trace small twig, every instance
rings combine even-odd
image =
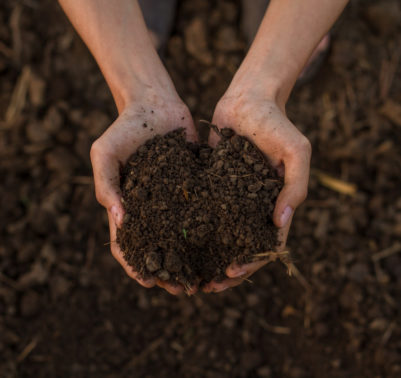
[[[290,259],[290,255],[289,251],[273,252],[275,251],[268,251],[262,253],[254,254],[253,257],[254,257],[253,261],[256,261],[265,260],[267,263],[274,262],[279,259],[287,268],[288,274],[291,275],[290,266],[289,268]]]
[[[0,272],[0,281],[6,284],[12,288],[16,290],[18,289],[18,286],[16,282],[7,276]]]
[[[320,184],[332,190],[340,193],[345,195],[354,196],[357,192],[357,187],[355,184],[351,183],[338,179],[316,169],[312,169],[311,173],[319,180]]]
[[[28,93],[29,83],[31,79],[31,69],[28,65],[23,68],[21,73],[13,90],[10,102],[5,114],[5,120],[9,128],[13,122],[20,114],[25,105],[27,93]]]
[[[289,256],[289,251],[273,252],[275,251],[269,251],[265,252],[252,255],[255,257],[268,257],[272,259],[272,261],[274,261],[279,258],[285,256]]]
[[[221,179],[222,179],[222,177],[214,173],[210,172],[207,173],[210,174]]]
[[[241,175],[228,175],[229,177],[242,178],[253,176],[256,174],[247,174],[243,175],[239,176]]]
[[[387,328],[382,337],[381,341],[381,345],[383,346],[387,343],[391,336],[393,332],[396,327],[396,323],[394,320]]]
[[[305,290],[310,291],[312,287],[294,264],[293,262],[289,261],[287,266],[289,273],[290,277],[292,274],[300,283],[304,288]]]
[[[17,362],[19,363],[23,361],[33,350],[37,345],[39,340],[38,339],[36,336],[22,351],[17,358]]]
[[[0,53],[1,53],[6,57],[10,59],[13,55],[13,50],[4,43],[1,40],[0,43]]]
[[[392,246],[374,254],[372,257],[373,262],[374,261],[378,261],[384,258],[386,258],[398,253],[401,252],[401,243],[399,241],[392,245]]]
[[[276,334],[287,335],[288,335],[291,333],[291,329],[287,327],[279,326],[275,326],[268,323],[263,319],[262,318],[258,318],[259,323],[262,327],[263,328],[268,331]]]
[[[220,130],[217,126],[206,120],[199,120],[199,122],[205,124],[212,130],[220,137],[224,137],[223,136]]]

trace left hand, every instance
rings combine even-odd
[[[240,92],[235,95],[225,94],[216,107],[212,122],[220,128],[228,127],[234,129],[236,133],[249,139],[267,156],[272,164],[284,178],[284,186],[277,199],[273,217],[274,224],[279,228],[279,235],[280,245],[276,251],[284,250],[289,229],[294,211],[301,202],[306,198],[309,175],[309,168],[311,153],[311,146],[308,140],[288,119],[285,113],[284,107],[278,105],[276,101],[255,93],[247,93]],[[244,265],[231,264],[226,270],[227,279],[222,282],[211,281],[204,288],[204,292],[219,292],[242,283],[245,279],[266,264],[266,261],[259,261]],[[211,131],[210,144],[215,145],[219,138]]]

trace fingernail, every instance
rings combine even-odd
[[[290,218],[293,211],[291,207],[289,206],[287,206],[284,210],[282,214],[281,213],[280,221],[281,227],[284,227],[288,222]]]

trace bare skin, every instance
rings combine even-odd
[[[152,101],[148,99],[152,96],[145,96],[142,101],[138,101],[130,107],[125,108],[118,118],[92,146],[91,151],[91,160],[93,168],[97,201],[107,209],[110,228],[111,251],[113,255],[122,266],[128,275],[143,286],[149,288],[157,285],[176,295],[183,291],[182,286],[168,284],[158,279],[153,279],[145,281],[139,277],[125,261],[119,246],[116,242],[116,233],[117,227],[121,227],[124,214],[119,186],[119,167],[122,162],[126,162],[133,151],[151,137],[158,134],[162,135],[178,127],[186,128],[186,133],[189,140],[195,141],[197,136],[192,119],[187,107],[182,102],[161,99],[157,97]],[[195,292],[197,288],[193,288],[191,294]]]
[[[309,176],[311,149],[310,143],[288,119],[285,112],[285,105],[293,87],[313,51],[327,32],[347,3],[347,0],[311,0],[294,2],[290,0],[272,0],[252,45],[248,53],[224,95],[217,105],[212,122],[222,127],[231,127],[239,134],[249,138],[265,153],[283,176],[285,184],[277,200],[272,220],[279,229],[281,243],[278,251],[284,250],[294,211],[306,199]],[[203,289],[208,292],[220,292],[240,284],[267,263],[262,261],[240,266],[233,264],[226,269],[227,279],[222,282],[212,281]],[[212,134],[211,144],[216,144],[216,137]]]
[[[121,225],[124,214],[119,186],[119,164],[125,162],[135,149],[153,135],[164,134],[178,126],[186,127],[188,139],[196,139],[192,118],[187,108],[178,95],[156,52],[137,3],[133,0],[81,0],[58,0],[96,59],[112,92],[120,115],[104,134],[92,145],[91,154],[97,199],[106,208],[109,217],[111,248],[113,255],[129,275],[144,287],[160,286],[172,294],[179,294],[184,288],[154,280],[144,281],[127,265],[115,240],[116,228]],[[285,113],[285,105],[296,80],[313,51],[334,22],[348,1],[344,0],[272,0],[254,41],[246,57],[225,94],[216,107],[212,122],[220,127],[230,127],[250,139],[265,153],[284,176],[285,185],[277,200],[274,216],[275,225],[280,228],[281,240],[280,249],[284,249],[294,211],[306,197],[308,181],[311,150],[309,142],[288,119]],[[221,283],[211,282],[203,290],[218,292],[237,285],[264,265],[263,261],[239,267],[235,265],[228,267],[226,273],[229,278]],[[216,138],[209,142],[215,144]]]

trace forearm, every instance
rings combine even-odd
[[[123,109],[127,103],[142,95],[144,91],[163,92],[174,92],[174,87],[153,46],[138,4],[136,0],[58,0],[62,7],[76,29],[94,56],[111,90],[119,111]]]
[[[282,105],[286,102],[299,74],[316,46],[334,23],[349,0],[272,0],[252,45],[233,81],[232,86],[238,86],[256,85],[255,91],[265,92],[266,96],[274,98]]]

